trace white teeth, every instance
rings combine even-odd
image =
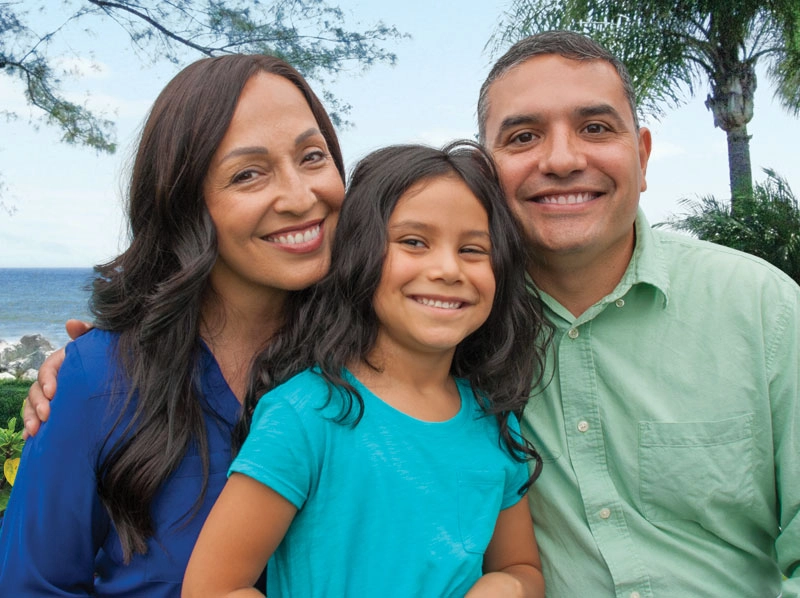
[[[450,302],[425,298],[416,298],[416,301],[424,305],[438,308],[449,309],[456,309],[460,308],[464,304],[461,302]]]
[[[538,199],[539,203],[564,205],[584,203],[592,199],[592,195],[586,191],[585,193],[562,195],[558,195],[544,196]]]
[[[311,241],[319,236],[320,232],[320,226],[318,225],[305,231],[292,234],[283,234],[275,236],[268,236],[266,241],[275,242],[279,244],[292,245]]]

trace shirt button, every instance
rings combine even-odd
[[[624,299],[620,298],[615,301],[615,305],[619,308],[622,308],[625,304],[625,303]],[[630,598],[639,598],[633,596]]]
[[[630,593],[630,598],[641,598],[641,596],[639,592],[638,591],[634,591]]]
[[[576,328],[572,328],[567,332],[568,336],[572,339],[576,339],[579,335],[579,330]]]
[[[604,508],[600,510],[599,514],[600,518],[604,519],[608,519],[611,515],[611,511],[607,508]],[[633,593],[631,596],[633,597]]]
[[[586,432],[589,428],[589,424],[588,422],[584,420],[585,421],[580,421],[577,426],[577,429],[581,432]]]

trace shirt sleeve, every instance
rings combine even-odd
[[[772,411],[773,433],[780,530],[775,544],[778,563],[786,578],[782,591],[783,598],[800,597],[800,457],[800,364],[800,292],[795,287],[794,298],[785,310],[768,357],[768,366],[771,373],[770,396]]]
[[[108,526],[108,517],[98,498],[96,488],[94,443],[95,429],[104,419],[91,411],[84,366],[75,342],[67,345],[66,357],[58,376],[58,389],[51,405],[51,416],[36,435],[25,443],[19,469],[0,531],[0,586],[4,595],[13,596],[47,595],[52,596],[94,596],[94,561]],[[92,363],[90,367],[100,367],[107,371],[108,363]]]
[[[313,435],[308,428],[315,428],[314,423],[319,423],[320,416],[312,409],[300,414],[294,405],[283,398],[280,387],[262,397],[255,410],[250,431],[239,453],[230,468],[229,473],[238,472],[247,475],[274,490],[293,504],[297,509],[301,509],[310,494],[318,476],[319,467],[314,448]]]
[[[506,477],[507,480],[502,503],[501,508],[506,509],[516,504],[522,497],[519,491],[525,484],[529,476],[528,466],[526,461],[518,461],[509,455],[509,464]],[[508,423],[511,434],[520,435],[520,425],[518,419],[514,414],[510,414]]]

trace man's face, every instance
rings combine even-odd
[[[566,59],[557,55],[540,55],[532,58],[511,69],[489,88],[486,127],[486,143],[497,163],[502,184],[511,206],[522,222],[536,261],[542,263],[556,257],[579,256],[590,262],[629,260],[634,238],[633,226],[640,192],[646,189],[645,171],[650,150],[650,132],[643,128],[637,133],[633,116],[619,76],[612,65],[601,60],[581,61]]]

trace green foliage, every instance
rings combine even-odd
[[[24,441],[22,437],[22,404],[31,383],[22,381],[1,381],[0,386],[0,421],[9,422],[5,428],[0,427],[0,514],[5,510],[11,491],[12,485],[7,476],[6,471],[10,469],[16,471],[16,467],[10,467],[17,464],[22,452]]]
[[[750,253],[766,260],[782,270],[800,284],[800,205],[785,179],[770,169],[763,169],[767,176],[764,182],[755,185],[753,199],[738,200],[736,214],[732,215],[729,202],[710,196],[693,199],[684,198],[679,203],[688,211],[655,226],[664,226],[690,233],[699,238]]]
[[[10,380],[8,381],[0,381],[0,422],[7,422],[10,418],[19,416],[20,411],[20,407],[27,394],[32,382],[19,380]],[[22,419],[19,417],[17,426],[21,431],[22,425]]]
[[[0,73],[23,80],[27,102],[40,110],[46,122],[62,129],[64,142],[85,145],[104,152],[115,152],[114,123],[65,98],[59,89],[61,75],[54,66],[56,57],[50,53],[51,43],[78,24],[87,32],[102,28],[116,28],[128,35],[135,49],[155,61],[165,59],[179,65],[201,55],[212,56],[230,53],[269,53],[284,58],[310,79],[323,84],[322,92],[335,124],[343,124],[350,107],[323,88],[343,72],[360,72],[380,63],[395,64],[396,56],[384,48],[384,43],[408,37],[380,21],[368,28],[347,29],[344,12],[322,0],[207,0],[139,1],[69,0],[59,4],[66,9],[64,22],[53,30],[43,34],[36,31],[37,15],[53,12],[53,2],[0,2]],[[13,119],[17,115],[0,108],[0,115]]]
[[[11,418],[8,422],[8,426],[5,428],[0,427],[0,469],[0,512],[1,514],[6,508],[11,491],[13,477],[8,477],[15,475],[24,443],[22,436],[22,431],[16,431],[16,418]]]

